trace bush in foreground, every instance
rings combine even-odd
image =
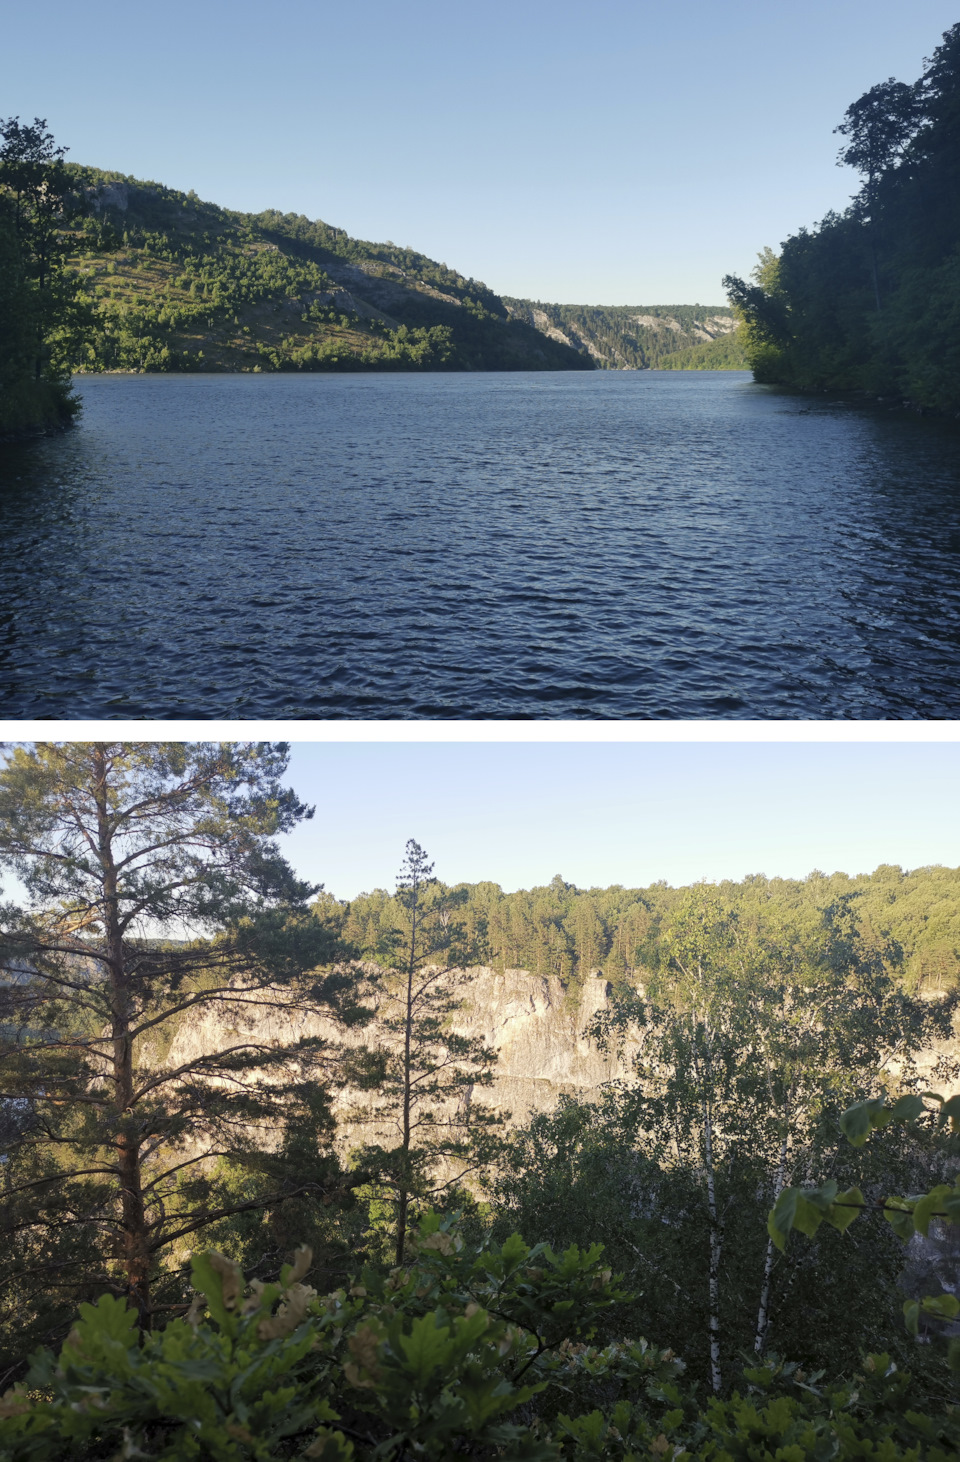
[[[302,1249],[277,1284],[246,1286],[237,1264],[214,1252],[194,1256],[193,1277],[198,1294],[189,1313],[142,1337],[133,1311],[110,1295],[84,1307],[59,1356],[39,1350],[25,1379],[0,1402],[0,1458],[10,1462],[45,1462],[65,1458],[209,1459],[216,1462],[312,1457],[334,1462],[464,1457],[522,1462],[592,1457],[617,1462],[655,1458],[799,1462],[854,1458],[943,1462],[960,1451],[960,1410],[929,1417],[911,1409],[911,1381],[883,1356],[869,1357],[853,1383],[829,1386],[791,1366],[773,1363],[744,1371],[744,1393],[699,1405],[694,1388],[682,1385],[683,1362],[636,1339],[596,1348],[591,1342],[601,1313],[626,1299],[597,1247],[556,1255],[545,1245],[530,1247],[515,1235],[503,1244],[464,1248],[452,1220],[429,1213],[416,1233],[414,1259],[386,1275],[367,1269],[350,1289],[322,1297],[304,1283],[310,1255]]]

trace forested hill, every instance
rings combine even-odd
[[[729,306],[599,306],[550,304],[507,297],[503,300],[512,318],[531,325],[555,342],[571,347],[603,369],[747,369],[747,360],[736,332],[737,320]]]
[[[234,212],[159,184],[79,165],[66,165],[78,195],[85,201],[86,215],[72,227],[80,234],[69,264],[96,316],[96,327],[72,364],[80,370],[110,370],[592,369],[592,358],[510,315],[503,301],[483,284],[408,248],[360,241],[322,222],[271,210],[256,215]]]
[[[960,988],[960,869],[937,866],[906,872],[895,866],[881,866],[869,875],[813,872],[802,881],[758,876],[718,885],[717,896],[748,925],[758,920],[781,927],[786,942],[813,948],[824,930],[824,910],[853,919],[868,948],[874,948],[908,988],[932,991]],[[660,883],[644,888],[579,889],[558,876],[547,886],[506,894],[493,882],[457,886],[461,905],[458,914],[483,963],[578,981],[601,969],[611,980],[656,968],[664,957],[663,932],[688,890]],[[369,950],[377,945],[381,925],[388,927],[398,914],[388,893],[376,890],[342,906],[343,935],[357,946]]]

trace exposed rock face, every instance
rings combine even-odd
[[[563,1094],[596,1100],[604,1083],[632,1074],[631,1056],[638,1046],[628,1043],[623,1058],[601,1052],[585,1032],[595,1014],[607,1004],[611,988],[599,970],[578,989],[566,989],[558,978],[536,976],[518,968],[498,972],[486,966],[459,972],[453,977],[463,1004],[451,1024],[455,1032],[481,1041],[499,1053],[491,1086],[471,1089],[466,1098],[492,1108],[510,1125],[522,1123],[533,1113],[552,1109]],[[238,1003],[207,1010],[181,1025],[168,1051],[167,1062],[172,1069],[188,1061],[251,1040],[274,1046],[290,1046],[301,1038],[323,1038],[333,1051],[360,1047],[397,1046],[375,1018],[368,1026],[344,1032],[333,1021],[306,1014],[295,1006],[258,1009]],[[346,1151],[361,1139],[396,1141],[395,1130],[377,1122],[378,1093],[345,1088],[337,1092],[333,1101],[342,1145]],[[949,1097],[957,1088],[959,1043],[955,1035],[920,1054],[918,1066],[931,1087]]]
[[[697,340],[708,341],[733,332],[737,327],[737,319],[727,316],[710,316],[693,325],[690,332]],[[679,321],[670,316],[654,316],[647,314],[632,315],[633,321],[645,328],[656,331],[667,330],[682,334],[683,327]]]
[[[483,966],[463,972],[457,988],[464,1002],[452,1025],[454,1032],[478,1038],[499,1052],[492,1087],[477,1088],[475,1098],[517,1124],[532,1113],[552,1108],[562,1094],[596,1098],[602,1084],[628,1071],[626,1065],[599,1051],[583,1032],[596,1012],[605,1005],[611,989],[603,977],[589,978],[579,993],[566,991],[559,979],[538,977],[521,970],[496,971]],[[294,1007],[254,1012],[238,1002],[184,1023],[171,1044],[166,1061],[172,1067],[249,1038],[275,1045],[287,1045],[302,1037],[323,1037],[334,1048],[389,1045],[375,1020],[365,1029],[343,1032],[332,1022],[305,1015]],[[347,1089],[336,1096],[334,1106],[342,1121],[341,1140],[346,1148],[356,1144],[361,1128],[370,1140],[377,1140],[376,1094]]]
[[[718,312],[697,305],[680,319],[669,311],[617,306],[563,305],[503,297],[510,316],[528,324],[552,340],[571,347],[603,367],[613,369],[645,369],[656,367],[674,353],[698,344],[713,342],[736,331],[738,322],[730,311]]]
[[[122,212],[126,212],[129,205],[129,187],[126,183],[114,181],[101,184],[98,188],[86,190],[91,204],[94,210],[98,214],[106,207],[113,207]]]
[[[631,317],[634,322],[646,328],[656,331],[667,329],[677,332],[681,331],[681,325],[673,317],[662,317],[645,314],[638,314]]]
[[[605,1005],[611,988],[602,977],[588,980],[575,1000],[568,995],[558,979],[538,977],[521,970],[506,970],[502,975],[486,967],[475,972],[466,993],[465,1007],[455,1026],[465,1034],[479,1036],[500,1052],[492,1087],[483,1095],[487,1104],[512,1115],[514,1121],[521,1121],[534,1112],[551,1108],[562,1094],[596,1098],[602,1085],[622,1072],[615,1059],[600,1052],[583,1032],[596,1012]]]

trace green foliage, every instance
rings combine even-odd
[[[215,1252],[198,1255],[193,1262],[193,1282],[210,1313],[212,1324],[199,1324],[196,1312],[139,1341],[135,1313],[118,1299],[104,1294],[96,1305],[85,1305],[57,1360],[47,1351],[36,1356],[22,1392],[40,1391],[45,1400],[25,1411],[14,1393],[0,1407],[6,1419],[0,1431],[0,1455],[25,1459],[67,1456],[80,1445],[86,1456],[110,1456],[110,1448],[123,1443],[129,1455],[150,1455],[168,1458],[272,1458],[287,1437],[305,1434],[333,1415],[312,1384],[300,1381],[303,1360],[316,1347],[318,1326],[306,1318],[315,1293],[300,1282],[310,1255],[307,1250],[278,1284],[257,1288],[240,1310],[244,1283],[238,1267]],[[141,1443],[151,1450],[134,1453],[129,1449]],[[333,1448],[330,1456],[350,1456]]]
[[[6,1300],[0,1334],[8,1365],[29,1338],[55,1332],[66,1307],[104,1287],[129,1294],[148,1321],[157,1288],[165,1301],[181,1297],[175,1257],[188,1236],[229,1215],[258,1210],[309,1191],[315,1201],[342,1187],[322,1095],[333,1066],[323,1040],[268,1041],[256,1023],[291,1004],[344,1021],[360,1019],[355,973],[325,966],[341,950],[334,934],[303,906],[315,889],[297,879],[272,839],[312,814],[281,781],[289,749],[282,743],[77,743],[14,747],[0,770],[0,863],[16,874],[30,896],[30,906],[4,908],[0,944],[6,979],[0,989],[0,1079],[4,1096],[0,1287]],[[278,1163],[259,1151],[266,1131],[282,1150],[287,1126],[298,1128],[313,1147]],[[248,1165],[260,1180],[243,1192],[232,1191],[217,1157]],[[190,1043],[171,1061],[171,1041],[212,1016],[214,1039]]]
[[[945,33],[921,80],[909,85],[890,79],[872,88],[849,107],[838,130],[846,140],[839,159],[862,174],[862,187],[844,214],[829,213],[813,231],[802,230],[784,242],[775,270],[751,285],[732,276],[724,281],[735,309],[744,321],[746,351],[756,378],[814,390],[850,390],[902,399],[916,407],[954,415],[960,408],[960,358],[957,345],[960,202],[956,118],[960,104],[960,24]]]
[[[373,945],[359,948],[382,967],[376,982],[379,1031],[392,1040],[370,1055],[378,1097],[372,1112],[355,1114],[389,1130],[385,1141],[364,1143],[354,1155],[359,1166],[371,1172],[373,1207],[382,1207],[385,1198],[391,1207],[396,1263],[402,1263],[410,1205],[455,1186],[490,1153],[489,1132],[496,1118],[475,1095],[476,1088],[490,1085],[497,1055],[480,1040],[454,1032],[450,1023],[463,1002],[459,987],[474,954],[455,915],[463,897],[451,896],[435,878],[424,849],[410,839],[392,905],[397,923],[378,925]]]
[[[465,1250],[452,1222],[428,1213],[415,1236],[416,1263],[388,1274],[369,1268],[353,1286],[322,1298],[303,1282],[311,1256],[303,1249],[277,1284],[245,1286],[239,1266],[214,1251],[194,1256],[192,1276],[197,1295],[190,1314],[139,1340],[133,1313],[109,1295],[83,1309],[58,1358],[45,1351],[35,1356],[25,1381],[0,1402],[0,1458],[51,1459],[70,1456],[80,1445],[88,1458],[107,1457],[122,1443],[131,1455],[228,1459],[303,1456],[334,1458],[400,1457],[409,1445],[422,1457],[445,1458],[466,1441],[480,1454],[543,1462],[559,1454],[546,1436],[538,1439],[516,1415],[559,1377],[576,1370],[663,1382],[679,1374],[679,1364],[639,1343],[606,1355],[584,1347],[598,1315],[620,1296],[597,1248],[555,1255],[546,1245],[531,1248],[515,1237],[503,1245]]]
[[[4,325],[0,338],[0,442],[68,426],[79,410],[79,401],[71,395],[68,377],[68,356],[80,346],[91,321],[64,266],[71,247],[63,230],[75,212],[63,159],[65,149],[56,146],[42,119],[28,125],[11,118],[0,122],[0,313]]]
[[[414,252],[355,240],[321,222],[272,210],[256,215],[234,213],[158,184],[74,165],[67,170],[77,196],[84,199],[89,213],[73,232],[73,281],[97,321],[97,332],[71,358],[79,370],[184,371],[204,370],[311,371],[591,368],[574,353],[509,317],[501,300],[484,286]]]
[[[699,343],[663,357],[659,362],[658,368],[668,370],[744,370],[749,368],[741,326],[735,330],[709,341]]]
[[[836,1180],[831,1179],[818,1188],[784,1188],[780,1193],[768,1221],[768,1232],[781,1253],[785,1251],[787,1234],[793,1228],[812,1238],[823,1221],[842,1233],[848,1228],[865,1204],[864,1195],[858,1187],[852,1187],[840,1193]]]
[[[926,1116],[937,1133],[948,1124],[953,1135],[960,1127],[960,1095],[945,1099],[936,1093],[907,1093],[888,1104],[886,1095],[857,1103],[842,1113],[838,1124],[851,1146],[862,1147],[872,1131],[882,1130],[892,1123],[912,1126]],[[830,1181],[817,1188],[784,1188],[769,1219],[770,1232],[782,1250],[791,1227],[811,1236],[824,1218],[842,1232],[868,1206],[857,1188],[838,1195],[836,1182]],[[910,1197],[888,1197],[877,1206],[901,1239],[909,1239],[915,1231],[926,1237],[933,1217],[960,1224],[960,1175],[953,1184],[938,1184],[923,1194]]]
[[[899,1147],[882,1155],[837,1147],[838,1119],[845,1103],[867,1095],[890,1052],[897,1049],[904,1086],[915,1080],[911,1061],[937,1035],[949,1031],[950,1002],[916,1000],[901,986],[900,949],[857,921],[858,900],[843,896],[816,916],[805,898],[821,883],[772,890],[764,879],[729,889],[652,890],[644,968],[615,984],[592,1030],[633,1072],[609,1084],[593,1104],[569,1099],[512,1133],[495,1191],[495,1229],[548,1234],[554,1244],[599,1237],[637,1290],[636,1323],[683,1353],[698,1378],[710,1374],[712,1345],[718,1375],[722,1352],[733,1367],[737,1353],[770,1345],[816,1366],[842,1367],[865,1335],[886,1337],[899,1320],[897,1277],[903,1260],[892,1232],[865,1234],[851,1254],[823,1247],[814,1255],[780,1254],[757,1207],[757,1193],[776,1194],[798,1174],[827,1168],[836,1194],[875,1193],[880,1184],[915,1183],[924,1160]],[[578,896],[598,910],[607,896],[629,907],[635,892],[611,889]],[[852,1294],[839,1317],[830,1295],[841,1284]],[[832,1208],[831,1224],[843,1228],[852,1210]]]
[[[938,1183],[924,1192],[907,1196],[889,1196],[874,1204],[867,1204],[858,1188],[840,1194],[832,1180],[816,1188],[785,1188],[779,1195],[768,1221],[771,1236],[780,1249],[785,1251],[788,1234],[794,1228],[811,1238],[823,1219],[843,1233],[862,1212],[872,1207],[883,1215],[899,1239],[908,1242],[916,1233],[927,1239],[934,1219],[946,1225],[960,1225],[960,1174],[952,1182]],[[850,1145],[862,1147],[870,1133],[895,1124],[914,1126],[923,1118],[939,1132],[948,1124],[953,1139],[960,1125],[960,1096],[945,1099],[934,1093],[904,1095],[888,1106],[885,1096],[856,1104],[841,1117],[841,1127]],[[950,1322],[960,1313],[960,1301],[952,1291],[908,1299],[903,1306],[907,1332],[917,1337],[922,1317]],[[948,1362],[952,1371],[960,1374],[960,1340],[953,1339],[948,1347]],[[953,1156],[956,1142],[949,1141],[945,1155]]]
[[[333,1146],[335,1131],[325,1087],[307,1082],[286,1088],[281,1140],[276,1147],[246,1146],[207,1165],[200,1184],[184,1183],[179,1196],[183,1202],[209,1201],[214,1195],[224,1215],[210,1220],[203,1228],[203,1240],[232,1254],[251,1278],[264,1279],[278,1272],[284,1254],[303,1241],[312,1249],[314,1282],[331,1288],[343,1282],[367,1252],[368,1209],[361,1196],[369,1175],[362,1170],[345,1171]],[[181,1275],[168,1274],[167,1287],[173,1291]]]
[[[824,1382],[822,1373],[807,1374],[795,1364],[774,1361],[746,1370],[744,1392],[700,1406],[676,1385],[660,1387],[661,1400],[674,1405],[658,1414],[648,1403],[636,1406],[623,1401],[606,1414],[598,1410],[574,1420],[560,1417],[563,1433],[575,1440],[575,1447],[563,1455],[579,1458],[594,1457],[619,1462],[639,1462],[640,1458],[671,1458],[673,1462],[686,1462],[692,1458],[712,1458],[719,1462],[821,1462],[825,1459],[882,1458],[889,1462],[917,1462],[921,1458],[944,1462],[953,1453],[960,1428],[950,1410],[931,1417],[915,1410],[910,1375],[898,1371],[887,1354],[865,1356],[862,1370],[848,1382]]]
[[[59,1462],[80,1454],[92,1462],[118,1456],[227,1462],[320,1457],[337,1462],[397,1462],[410,1454],[443,1461],[457,1455],[514,1462],[715,1458],[717,1462],[812,1462],[873,1456],[889,1462],[946,1462],[960,1444],[960,1418],[952,1407],[918,1411],[912,1379],[883,1354],[869,1355],[849,1382],[774,1359],[745,1369],[742,1389],[704,1405],[682,1378],[682,1361],[637,1339],[597,1347],[591,1342],[599,1317],[626,1298],[596,1248],[556,1253],[543,1243],[530,1247],[517,1237],[478,1248],[462,1244],[454,1221],[427,1214],[417,1234],[414,1262],[385,1274],[368,1268],[352,1286],[321,1297],[305,1281],[311,1255],[301,1248],[275,1284],[246,1286],[239,1266],[213,1250],[193,1257],[194,1301],[189,1314],[140,1337],[132,1312],[112,1296],[84,1306],[58,1357],[46,1349],[34,1355],[28,1376],[0,1400],[0,1457],[5,1462]]]
[[[0,1457],[378,1457],[695,1457],[949,1456],[956,1447],[942,1348],[914,1343],[957,1322],[951,1289],[904,1279],[903,1239],[936,1234],[960,1212],[960,1180],[944,1162],[960,1120],[960,1101],[924,1094],[912,1058],[950,1028],[958,894],[955,871],[879,869],[870,877],[581,891],[563,881],[505,897],[493,883],[446,889],[413,843],[395,895],[377,891],[345,905],[323,894],[313,908],[271,841],[307,811],[282,784],[285,747],[73,744],[14,753],[0,779],[0,844],[37,899],[35,910],[4,913],[3,1088],[18,1098],[3,1109],[4,1337],[10,1371],[28,1347],[62,1341],[66,1312],[82,1314],[58,1361],[45,1351],[3,1406]],[[459,1223],[424,1206],[460,1201],[441,1161],[470,1162],[459,1097],[485,1075],[491,1054],[455,1038],[458,968],[495,955],[503,965],[534,961],[572,986],[603,971],[610,985],[594,1035],[622,1048],[633,1070],[592,1104],[568,1099],[509,1135],[498,1174]],[[360,974],[372,985],[393,1038],[375,1051],[269,1044],[244,1010],[308,1005],[353,1021]],[[327,1082],[381,1088],[380,1116],[395,1138],[368,1145],[369,1167],[344,1173],[336,1156]],[[205,1002],[231,1021],[229,1048],[172,1060],[165,1027],[201,1015]],[[298,1238],[315,1249],[320,1300],[278,1262]],[[186,1313],[184,1247],[199,1233],[229,1256],[195,1256],[194,1287],[207,1296]],[[183,916],[207,935],[193,944],[136,930],[143,907],[162,925]],[[387,1267],[371,1213],[395,1239],[404,1194],[400,1265]],[[367,963],[314,969],[348,941]],[[884,1352],[846,1381],[862,1344]],[[866,1208],[885,1221],[853,1224]],[[138,1180],[142,1213],[127,1202]]]
[[[457,917],[479,960],[496,969],[524,969],[536,976],[553,976],[579,985],[599,969],[614,984],[625,979],[631,984],[669,959],[661,936],[688,891],[661,883],[642,888],[580,889],[558,876],[548,885],[506,894],[493,882],[458,885],[448,891],[458,897]],[[799,957],[815,961],[822,957],[828,936],[821,911],[844,900],[865,947],[877,951],[895,979],[911,992],[948,992],[960,986],[960,869],[929,867],[908,872],[887,866],[865,875],[811,873],[806,879],[770,879],[758,875],[717,885],[718,896],[738,909],[747,926],[776,919]],[[373,949],[383,929],[395,926],[400,913],[394,897],[384,890],[375,890],[348,903],[341,913],[343,937],[358,948]]]

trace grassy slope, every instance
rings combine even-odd
[[[90,216],[83,222],[72,267],[81,275],[101,329],[78,369],[176,370],[377,369],[590,369],[593,364],[570,346],[546,338],[528,324],[512,319],[500,299],[482,285],[412,251],[354,240],[340,230],[296,215],[235,213],[156,184],[74,165],[72,171],[91,203]]]
[[[733,331],[734,317],[728,306],[629,306],[613,307],[546,304],[526,300],[506,299],[509,312],[562,343],[567,343],[589,356],[600,369],[747,369],[746,359]]]

